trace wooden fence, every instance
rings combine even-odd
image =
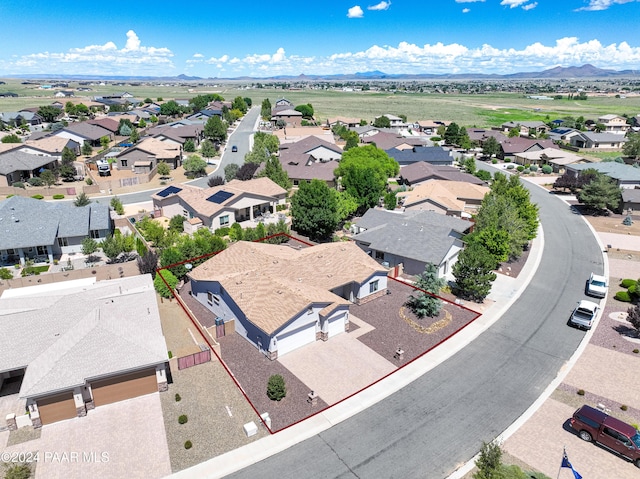
[[[196,365],[208,362],[211,360],[211,352],[209,348],[205,346],[200,346],[202,347],[207,348],[201,351],[187,356],[179,357],[178,360],[178,370],[180,370],[192,367]]]

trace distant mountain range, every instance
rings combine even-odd
[[[88,81],[92,80],[119,81],[197,82],[208,81],[334,81],[417,80],[506,80],[539,79],[557,80],[568,79],[612,79],[619,78],[640,77],[640,70],[624,70],[620,71],[598,68],[590,64],[586,64],[581,66],[557,67],[538,72],[522,72],[502,75],[498,74],[479,74],[475,73],[451,74],[388,74],[380,71],[360,72],[351,74],[313,75],[302,74],[297,76],[285,75],[266,77],[248,77],[250,76],[219,78],[206,78],[181,74],[174,77],[169,77],[110,75],[62,75],[48,74],[26,75],[11,75],[6,78],[71,80]]]

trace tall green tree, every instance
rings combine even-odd
[[[181,114],[183,110],[181,106],[174,100],[170,100],[160,105],[160,114],[166,116],[177,116]]]
[[[272,106],[269,99],[267,98],[262,101],[261,108],[261,118],[264,120],[270,120],[271,116]]]
[[[433,263],[427,263],[423,272],[417,278],[415,285],[417,287],[409,297],[406,304],[420,320],[425,317],[433,317],[438,315],[442,306],[442,302],[439,298],[435,297],[446,284],[444,279],[438,277],[438,269]]]
[[[453,266],[452,271],[455,278],[459,295],[466,299],[478,302],[482,302],[491,290],[492,284],[495,280],[497,276],[493,271],[495,267],[495,257],[480,244],[472,243],[459,253],[458,260]]]
[[[51,170],[46,169],[40,174],[40,178],[43,180],[44,184],[48,187],[50,187],[56,183],[56,178],[54,174]]]
[[[234,163],[229,163],[231,164],[226,165],[224,169],[225,177],[225,181],[228,182],[236,178],[236,175],[239,169],[239,165]]]
[[[204,127],[204,136],[209,139],[215,142],[223,142],[227,137],[227,128],[220,117],[216,115],[209,118],[206,123]]]
[[[189,156],[184,160],[183,165],[184,170],[186,175],[191,177],[195,177],[202,176],[206,175],[206,169],[207,163],[198,155],[194,154]]]
[[[495,137],[491,136],[484,141],[482,145],[482,151],[483,155],[490,156],[488,157],[497,156],[500,152],[501,147],[499,143]]]
[[[577,196],[578,201],[596,213],[601,213],[607,210],[619,210],[622,199],[622,192],[621,188],[617,186],[615,180],[603,174],[599,174],[581,189]]]
[[[86,141],[83,143],[82,150],[82,155],[87,156],[92,156],[93,152],[93,149],[90,143]]]
[[[453,144],[457,145],[459,138],[459,126],[455,122],[451,122],[446,128],[444,135],[444,140],[446,144]]]
[[[326,240],[330,238],[338,227],[340,220],[337,197],[324,181],[314,179],[310,182],[300,182],[298,190],[291,199],[292,226],[297,232],[314,240]]]
[[[169,175],[171,170],[170,166],[164,161],[160,161],[157,165],[157,172],[161,177],[165,177]]]
[[[192,153],[196,151],[195,141],[194,143],[193,139],[189,138],[185,142],[183,146],[183,150],[188,153]]]
[[[640,133],[629,133],[627,136],[627,142],[623,146],[622,150],[625,155],[632,158],[636,160],[640,159]]]
[[[349,149],[344,153],[338,167],[333,174],[341,180],[342,187],[353,197],[357,200],[361,211],[376,205],[385,192],[388,178],[397,175],[399,171],[399,165],[394,159],[389,157],[387,153],[373,145],[368,145]]]
[[[51,105],[44,105],[46,106],[41,106],[38,110],[37,114],[42,117],[45,122],[50,123],[52,122],[61,115],[62,111],[58,108]]]
[[[79,207],[86,206],[91,203],[91,201],[87,195],[83,192],[80,193],[80,194],[76,196],[76,198],[73,203],[75,207]]]
[[[266,176],[274,182],[283,188],[287,190],[291,189],[292,183],[286,171],[282,167],[282,165],[280,161],[275,155],[271,155],[266,161],[264,170],[262,171],[261,176]]]
[[[309,104],[304,104],[296,106],[294,109],[302,114],[304,119],[312,119],[314,114],[314,109],[312,105],[308,103]]]
[[[201,153],[203,157],[207,158],[211,158],[215,156],[217,152],[215,145],[209,140],[204,140],[201,144]]]
[[[243,115],[247,113],[248,109],[248,106],[246,102],[243,97],[239,96],[238,96],[236,97],[235,97],[232,103],[232,109],[236,109],[242,112]]]

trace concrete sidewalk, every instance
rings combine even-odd
[[[533,240],[528,261],[517,278],[498,275],[488,299],[494,302],[484,313],[470,325],[443,344],[358,394],[304,421],[275,434],[187,469],[175,473],[170,477],[189,479],[201,477],[214,478],[223,477],[282,451],[319,433],[351,417],[384,399],[412,382],[455,354],[480,335],[502,316],[519,297],[531,280],[540,262],[544,246],[544,236],[541,228],[537,238]]]

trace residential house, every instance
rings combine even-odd
[[[277,100],[276,100],[273,106],[272,107],[271,114],[272,116],[280,111],[286,110],[290,110],[294,109],[294,104],[290,101],[285,98],[281,98]]]
[[[32,140],[30,139],[25,141],[24,145],[21,146],[20,150],[29,153],[44,156],[46,155],[56,157],[60,162],[62,153],[65,147],[69,149],[77,156],[81,154],[81,145],[72,139],[58,136],[49,135],[38,139]]]
[[[542,150],[546,148],[559,148],[552,140],[540,140],[521,137],[512,137],[504,140],[500,143],[501,150],[498,155],[501,159],[506,160],[514,161],[517,154],[524,152]]]
[[[347,128],[354,128],[360,125],[360,119],[356,118],[351,118],[339,116],[332,118],[328,118],[326,122],[326,126],[330,129],[337,125],[341,125]]]
[[[61,91],[57,91],[54,95],[54,97],[59,98],[68,98],[73,97],[75,96],[73,91],[71,90],[59,90]]]
[[[310,181],[313,179],[319,179],[326,182],[329,186],[334,187],[335,183],[334,170],[339,166],[338,163],[342,156],[342,149],[334,144],[323,140],[315,136],[311,136],[294,143],[285,143],[280,146],[279,157],[283,169],[286,171],[294,186],[298,185],[300,181]]]
[[[288,246],[239,241],[233,244],[189,273],[192,295],[223,322],[226,328],[234,330],[270,359],[274,360],[290,352],[319,340],[326,341],[349,330],[349,304],[366,302],[387,293],[387,270],[363,252],[353,243],[330,243],[299,249]]]
[[[280,144],[291,143],[297,142],[309,137],[317,137],[328,143],[335,144],[335,137],[331,131],[321,127],[288,127],[286,128],[273,130],[272,134],[278,137]]]
[[[469,183],[462,181],[440,180],[433,179],[417,185],[408,191],[397,193],[398,203],[406,210],[422,210],[433,211],[451,216],[464,217],[469,218],[480,206],[485,196],[490,190],[487,186]]]
[[[376,147],[386,151],[387,150],[396,149],[398,150],[411,149],[415,147],[419,147],[426,146],[431,144],[426,138],[410,136],[406,137],[397,132],[386,129],[380,129],[370,128],[361,138],[361,142],[365,144],[375,144]]]
[[[170,186],[159,192],[152,195],[154,210],[160,211],[161,216],[169,218],[179,215],[184,216],[187,220],[191,218],[200,218],[204,226],[214,231],[222,227],[230,227],[233,223],[256,220],[265,213],[275,213],[278,205],[286,203],[287,191],[268,178],[263,177],[247,181],[233,180],[223,185],[210,188],[198,188],[185,184]]]
[[[418,120],[417,123],[419,130],[424,133],[430,135],[434,135],[437,131],[440,126],[447,126],[452,123],[450,121],[428,120]]]
[[[34,112],[28,111],[21,111],[19,112],[4,112],[0,113],[0,122],[9,125],[15,126],[19,126],[25,124],[32,126],[40,125],[45,121],[41,116]]]
[[[99,117],[101,118],[91,119],[86,121],[86,123],[93,125],[99,126],[111,132],[114,136],[119,134],[119,120],[111,117]]]
[[[541,167],[545,165],[551,166],[556,174],[564,171],[566,166],[575,163],[586,163],[590,161],[582,156],[567,150],[555,148],[546,148],[542,150],[531,151],[519,153],[515,155],[514,163],[521,165],[535,165]]]
[[[27,410],[30,424],[36,427],[90,414],[93,409],[109,404],[144,395],[167,390],[167,350],[151,275],[136,276],[96,282],[94,277],[73,281],[5,290],[0,301],[0,382],[21,378],[19,397],[24,403],[14,413],[19,416]]]
[[[374,124],[376,119],[377,120],[382,117],[385,117],[389,119],[390,125],[391,128],[400,127],[405,125],[405,123],[403,119],[397,116],[389,114],[383,114],[383,115],[375,117],[374,120]]]
[[[420,161],[401,167],[398,180],[398,184],[412,186],[432,179],[454,181],[459,181],[479,185],[485,185],[485,182],[473,175],[461,171],[457,168],[449,166],[441,166],[422,161]]]
[[[622,188],[635,188],[640,187],[640,169],[634,167],[630,165],[615,162],[610,162],[591,163],[581,164],[572,164],[567,166],[567,171],[577,177],[585,170],[592,169],[597,171],[615,180],[618,186]]]
[[[191,121],[205,122],[212,117],[215,116],[222,118],[223,114],[222,109],[209,107],[196,113],[195,113],[188,116],[185,118]]]
[[[627,188],[623,189],[622,194],[622,208],[624,212],[628,212],[630,213],[640,211],[640,188]]]
[[[446,277],[451,274],[451,269],[457,260],[459,253],[463,248],[462,236],[472,228],[473,223],[462,219],[444,215],[431,211],[410,211],[403,213],[398,213],[380,209],[369,209],[361,218],[355,221],[352,230],[355,234],[352,238],[359,247],[385,266],[394,267],[401,264],[404,272],[410,275],[417,275],[423,273],[427,263],[432,263],[438,268],[438,277]]]
[[[616,150],[621,149],[628,140],[625,136],[617,133],[599,133],[586,131],[571,137],[570,144],[578,148],[587,149],[601,149]]]
[[[0,229],[4,232],[0,237],[0,257],[5,265],[24,264],[27,259],[53,262],[54,258],[66,253],[78,253],[82,251],[82,241],[87,238],[92,238],[99,242],[103,241],[113,230],[109,207],[105,204],[93,202],[83,207],[76,207],[69,203],[54,203],[18,196],[13,196],[0,203]]]
[[[474,128],[468,128],[467,133],[472,143],[482,148],[484,142],[490,137],[494,138],[500,143],[507,140],[508,136],[501,132],[497,130]]]
[[[101,138],[106,137],[112,142],[114,139],[114,134],[109,130],[97,125],[90,124],[86,122],[71,123],[66,127],[60,130],[55,131],[52,135],[72,139],[81,145],[87,142],[92,146],[97,147],[101,146]]]
[[[0,149],[0,186],[10,186],[17,182],[24,182],[33,177],[38,176],[45,169],[53,170],[57,165],[58,161],[58,157],[54,156],[36,154],[20,151],[24,144],[15,144],[15,147],[4,150],[4,148]]]
[[[626,118],[622,116],[612,114],[602,115],[603,116],[598,117],[598,123],[604,124],[605,128],[604,133],[608,133],[620,135],[624,136],[630,128]]]
[[[182,165],[183,153],[182,147],[178,142],[172,141],[164,141],[160,138],[147,137],[135,145],[124,150],[116,155],[118,169],[126,169],[130,168],[136,173],[149,173],[156,167],[158,163],[163,161],[169,165],[173,170]]]
[[[548,135],[551,140],[557,143],[563,142],[572,145],[576,142],[571,139],[580,137],[582,131],[571,128],[563,127],[557,127],[549,131]]]
[[[433,165],[442,166],[453,166],[454,158],[451,150],[448,150],[441,147],[434,147],[419,146],[408,149],[404,149],[392,148],[384,151],[401,165],[409,165],[418,162],[425,162]]]
[[[296,110],[292,109],[284,109],[272,113],[271,121],[276,125],[279,121],[284,123],[286,127],[297,127],[301,126],[302,121],[303,117],[302,113]]]
[[[201,123],[192,123],[187,125],[179,124],[169,124],[159,125],[148,130],[148,135],[164,141],[170,141],[183,146],[186,141],[189,140],[193,141],[194,145],[197,147],[204,138],[204,125]]]
[[[510,121],[502,124],[501,127],[504,133],[509,133],[513,128],[518,128],[520,132],[520,136],[527,137],[538,137],[539,135],[547,133],[549,129],[548,125],[541,121],[524,121],[518,122]]]

